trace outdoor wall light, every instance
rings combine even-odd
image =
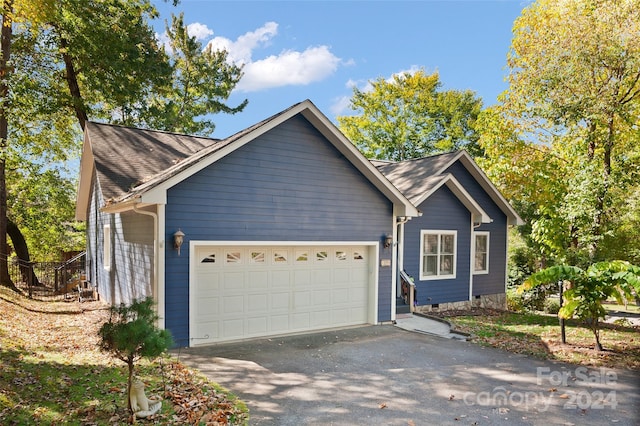
[[[393,241],[393,237],[390,235],[386,235],[384,238],[383,242],[383,246],[384,248],[388,248],[392,245]]]
[[[180,255],[180,249],[183,243],[185,234],[179,229],[178,231],[173,234],[174,240],[174,247],[178,252],[179,257]]]

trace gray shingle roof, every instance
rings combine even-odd
[[[455,151],[449,153],[441,154],[418,159],[414,159],[397,162],[371,161],[395,187],[396,186],[408,199],[414,203],[428,192],[444,178],[441,174],[446,166],[461,152]]]
[[[120,197],[136,186],[153,176],[182,161],[197,152],[220,141],[217,139],[133,128],[92,122],[88,122],[86,128],[90,140],[96,168],[104,199],[109,200]]]

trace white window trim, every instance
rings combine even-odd
[[[457,230],[421,230],[419,247],[420,259],[420,281],[432,280],[455,279],[457,274]],[[436,275],[423,275],[424,259],[424,236],[428,234],[434,234],[438,235],[438,244],[440,244],[440,237],[443,235],[454,235],[453,265],[453,274],[443,275],[440,274],[439,267]],[[440,246],[438,249],[438,266],[440,263]]]
[[[111,228],[110,224],[105,224],[103,227],[103,267],[106,271],[111,269]]]
[[[474,231],[473,236],[473,258],[472,256],[473,261],[472,266],[474,275],[489,274],[490,254],[490,233],[487,231]],[[486,236],[486,268],[482,270],[475,270],[476,260],[476,237],[482,235]]]

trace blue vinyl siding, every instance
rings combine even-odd
[[[382,194],[302,116],[296,116],[252,141],[168,190],[167,196],[165,241],[173,241],[172,235],[180,228],[186,235],[180,256],[173,250],[166,250],[166,327],[171,330],[178,345],[188,345],[189,263],[189,240],[229,241],[381,241],[383,235],[392,232],[392,203]],[[383,321],[391,320],[391,267],[379,269],[379,289],[378,320]],[[380,248],[380,258],[391,258],[390,250]]]
[[[152,295],[153,265],[153,218],[134,213],[120,214],[109,214],[98,212],[102,202],[95,180],[94,181],[87,221],[87,252],[88,278],[91,283],[97,286],[101,299],[112,304],[129,304],[135,299],[139,299]],[[111,238],[111,268],[107,270],[104,267],[104,238]],[[104,235],[104,227],[107,223],[110,227],[110,235]]]
[[[427,305],[458,301],[469,300],[470,268],[471,214],[466,208],[447,187],[442,186],[418,207],[423,213],[422,217],[414,218],[405,225],[404,262],[404,270],[413,277],[416,284],[418,305]],[[457,231],[456,278],[450,279],[420,280],[420,267],[421,245],[420,236],[421,230],[428,230]]]
[[[483,224],[475,230],[490,232],[489,243],[489,274],[478,274],[473,276],[473,296],[504,293],[506,289],[506,264],[508,229],[506,216],[467,170],[457,161],[446,171],[453,174],[466,190],[487,213],[492,219],[491,223]]]

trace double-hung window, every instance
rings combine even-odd
[[[474,274],[487,274],[489,271],[489,232],[479,231],[474,233],[474,238],[475,242],[474,249]]]
[[[420,280],[436,279],[455,278],[456,274],[457,231],[421,230],[421,239]]]

